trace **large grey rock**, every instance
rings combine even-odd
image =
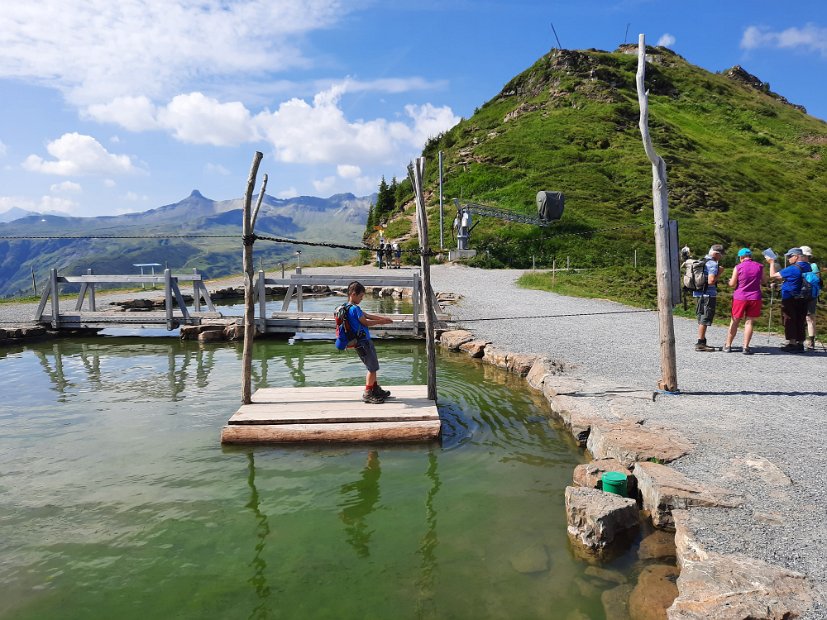
[[[508,352],[507,357],[506,368],[510,371],[521,376],[526,376],[529,372],[537,358],[535,355],[521,354],[517,354]]]
[[[706,507],[735,507],[743,503],[743,498],[724,488],[703,485],[695,481],[665,465],[651,462],[640,462],[635,464],[634,471],[642,501],[643,508],[651,513],[652,522],[655,527],[666,529],[674,527],[673,510],[695,506]]]
[[[458,350],[461,345],[474,339],[473,333],[465,330],[453,330],[449,331],[443,332],[440,338],[440,344],[445,347],[451,350]]]
[[[670,462],[689,453],[693,446],[673,430],[657,425],[642,425],[624,421],[613,422],[607,421],[597,423],[591,427],[587,447],[595,458],[615,458],[625,465],[630,466],[639,461],[655,460],[659,462]]]
[[[674,533],[656,529],[649,534],[643,537],[639,546],[637,554],[639,560],[643,561],[652,560],[661,560],[676,557],[676,551]]]
[[[592,399],[561,394],[557,394],[550,399],[549,403],[553,412],[557,415],[570,430],[572,435],[579,440],[589,435],[593,426],[604,418]]]
[[[491,342],[483,340],[472,340],[459,345],[459,350],[467,353],[473,358],[482,358],[484,355],[485,347]]]
[[[569,486],[565,492],[565,504],[569,537],[582,548],[590,552],[600,554],[625,533],[639,526],[638,508],[634,500],[594,489]]]
[[[490,345],[485,348],[484,354],[482,359],[486,362],[500,368],[507,369],[508,367],[508,352],[492,345]]]
[[[725,555],[707,551],[697,539],[695,531],[701,524],[690,510],[677,510],[673,513],[676,527],[676,544],[681,571],[677,581],[679,594],[667,612],[668,620],[747,619],[788,620],[800,616],[810,609],[818,596],[813,585],[801,574],[771,565],[763,561],[741,555]]]
[[[601,601],[603,605],[606,620],[630,620],[629,609],[629,599],[634,587],[630,584],[623,584],[609,590],[605,590],[601,596]]]

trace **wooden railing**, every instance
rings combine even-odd
[[[281,311],[287,312],[292,300],[295,296],[298,312],[303,312],[303,287],[318,285],[333,287],[346,287],[356,279],[366,287],[393,287],[410,288],[412,292],[413,316],[413,335],[417,337],[419,330],[419,316],[423,308],[424,295],[420,273],[414,270],[409,276],[399,275],[361,275],[357,277],[333,274],[305,274],[299,273],[291,274],[289,278],[266,278],[264,271],[259,271],[256,289],[256,299],[258,303],[258,312],[257,323],[262,331],[266,320],[265,298],[266,294],[266,286],[288,286]],[[434,308],[434,317],[437,313],[439,308]]]
[[[51,298],[51,315],[47,317],[53,328],[57,329],[60,325],[59,289],[62,284],[81,284],[75,311],[81,311],[88,292],[88,311],[97,313],[95,294],[95,285],[108,284],[162,284],[164,288],[166,325],[169,330],[176,328],[177,318],[173,314],[173,297],[177,304],[184,322],[189,322],[191,317],[180,290],[179,282],[193,282],[193,303],[195,312],[201,312],[202,297],[210,312],[216,312],[210,296],[200,274],[194,268],[192,274],[183,274],[173,275],[170,269],[165,269],[163,275],[96,275],[90,268],[84,276],[57,276],[57,269],[51,269],[49,283],[43,293],[34,317],[36,322],[46,322],[44,314],[47,304]]]

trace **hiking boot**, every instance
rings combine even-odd
[[[709,346],[705,343],[697,343],[695,346],[695,351],[702,352],[714,352],[716,349],[713,347]]]
[[[743,346],[742,353],[745,355],[752,355],[753,353],[752,349],[750,347],[746,346],[744,348]]]
[[[372,391],[367,391],[367,390],[363,393],[362,400],[364,403],[373,404],[382,404],[385,400],[383,396],[377,394]]]
[[[391,396],[391,391],[382,389],[378,383],[373,385],[373,393],[376,395],[381,397],[385,399]]]
[[[726,345],[722,347],[722,352],[728,353],[732,352],[731,346],[726,346]]]

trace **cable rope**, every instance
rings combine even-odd
[[[498,317],[491,317],[464,319],[450,319],[445,322],[457,323],[474,322],[497,320],[539,319],[589,316],[601,315],[618,314],[647,313],[653,312],[657,313],[658,309],[644,309],[642,310],[634,310],[614,311],[583,313],[562,314],[550,315],[516,316]]]

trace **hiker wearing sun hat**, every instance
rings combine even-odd
[[[770,266],[770,278],[782,281],[781,292],[782,320],[784,326],[787,343],[780,349],[790,352],[803,352],[806,329],[806,316],[809,300],[801,297],[803,274],[810,271],[810,265],[804,259],[801,247],[794,247],[784,253],[789,265],[778,272],[775,261],[769,257],[765,258]]]
[[[717,284],[719,279],[723,274],[723,268],[718,265],[724,253],[723,245],[715,244],[710,247],[709,251],[704,257],[704,273],[707,279],[705,290],[693,290],[693,297],[696,301],[696,315],[698,323],[698,339],[695,347],[696,351],[708,352],[715,351],[715,347],[708,346],[706,340],[706,333],[708,326],[712,325],[716,309],[717,295]]]
[[[807,340],[805,346],[807,350],[815,350],[815,317],[817,306],[819,292],[823,284],[820,274],[820,269],[813,259],[813,250],[808,246],[802,244],[801,248],[803,255],[805,261],[810,264],[812,274],[809,275],[805,274],[804,278],[810,278],[812,283],[813,279],[818,284],[814,290],[814,296],[810,299],[808,304],[806,318]]]
[[[749,345],[753,332],[753,325],[754,319],[760,316],[762,304],[761,284],[764,279],[763,264],[752,260],[752,254],[750,248],[741,248],[738,253],[739,264],[734,267],[729,283],[729,287],[736,287],[733,293],[731,320],[725,345],[722,350],[730,353],[732,343],[736,335],[741,319],[745,320],[742,352],[746,355],[753,354]]]

